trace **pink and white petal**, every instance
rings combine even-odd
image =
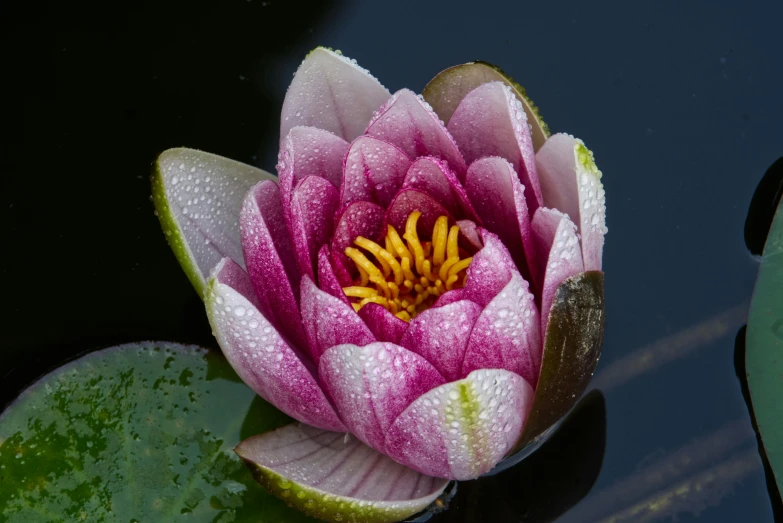
[[[475,370],[485,368],[502,368],[520,375],[535,388],[537,384],[543,348],[539,315],[533,295],[530,291],[527,283],[520,276],[515,274],[504,288],[486,307],[476,321],[467,346],[462,371],[463,377]]]
[[[361,308],[358,313],[378,341],[388,342],[392,343],[399,344],[403,335],[408,328],[408,323],[398,318],[381,305],[373,303],[368,303]]]
[[[530,267],[534,277],[534,281],[537,282],[536,286],[539,291],[543,288],[543,283],[547,264],[550,252],[552,248],[557,230],[562,220],[564,219],[573,224],[568,215],[556,209],[550,209],[546,207],[540,207],[535,213],[531,222],[531,228],[535,250],[538,255],[532,260]]]
[[[534,149],[526,114],[521,103],[509,86],[501,82],[491,82],[481,85],[467,94],[449,120],[448,129],[454,137],[468,164],[485,157],[496,156],[503,157],[511,163],[521,182],[527,190],[526,196],[528,207],[533,211],[543,204],[542,194],[537,173]]]
[[[454,220],[446,208],[428,194],[415,189],[402,189],[386,211],[385,223],[393,226],[402,237],[409,214],[415,211],[422,212],[417,224],[417,231],[420,239],[431,239],[433,228],[436,221],[440,216],[446,216],[449,220],[449,225],[454,224]]]
[[[585,270],[576,232],[576,227],[566,214],[543,208],[538,210],[534,218],[533,230],[542,250],[549,247],[549,254],[546,261],[541,296],[541,332],[545,333],[548,322],[549,314],[558,286],[566,279]]]
[[[390,523],[404,520],[421,511],[434,502],[448,485],[448,481],[422,475],[371,449],[349,435],[324,431],[299,424],[290,424],[279,429],[249,438],[238,445],[235,451],[265,488],[289,504],[310,516],[327,521],[348,521],[374,523]]]
[[[349,344],[332,347],[322,355],[319,365],[319,377],[340,413],[345,424],[351,432],[368,445],[381,452],[385,449],[385,435],[394,420],[417,398],[428,391],[445,383],[444,379],[432,365],[419,355],[392,343],[378,342],[361,347]]]
[[[432,308],[442,307],[462,300],[466,299],[465,290],[464,288],[458,288],[444,293],[438,297],[438,298],[432,306]]]
[[[330,247],[335,264],[334,265],[336,274],[342,281],[344,277],[343,269],[355,277],[358,273],[353,262],[344,254],[347,247],[354,246],[355,239],[360,236],[376,241],[380,240],[385,234],[385,210],[377,204],[365,201],[356,201],[343,210],[336,225]]]
[[[483,241],[484,247],[474,255],[467,272],[466,284],[464,288],[464,297],[478,304],[483,308],[507,285],[513,274],[519,274],[509,252],[498,236],[484,229],[479,229]]]
[[[586,148],[582,141],[566,134],[556,134],[549,138],[536,155],[545,206],[565,212],[577,226],[577,230],[581,238],[581,247],[585,270],[601,270],[604,236],[607,231],[605,224],[605,193],[601,180],[602,174],[595,164],[592,152]]]
[[[374,116],[367,129],[365,134],[381,139],[398,147],[413,159],[423,156],[435,156],[447,161],[456,172],[460,180],[464,179],[466,164],[454,140],[430,106],[419,96],[406,88],[396,92],[392,97]]]
[[[245,193],[258,182],[265,179],[274,179],[274,176],[262,170],[225,158],[192,149],[179,148],[163,151],[156,160],[152,175],[152,197],[158,217],[167,240],[180,264],[199,295],[203,297],[207,279],[211,269],[224,257],[229,257],[244,268],[239,228],[239,215]]]
[[[313,360],[317,363],[324,352],[335,345],[350,344],[363,346],[376,341],[372,333],[350,305],[346,304],[341,300],[319,289],[307,275],[302,277],[300,301],[302,318]]]
[[[447,163],[437,158],[429,156],[418,158],[410,167],[406,174],[402,187],[417,189],[428,194],[441,204],[455,217],[476,221],[478,220],[476,213],[462,185]]]
[[[350,204],[356,201],[368,201],[387,207],[402,185],[403,180],[411,162],[406,154],[393,145],[369,136],[362,135],[352,142],[345,158],[341,188],[341,209],[345,209]]]
[[[332,257],[328,246],[324,244],[319,251],[318,256],[318,287],[322,290],[344,302],[347,306],[351,304],[344,292],[332,265]]]
[[[527,258],[533,255],[532,250],[533,246],[529,222],[529,216],[526,200],[521,195],[525,190],[520,184],[511,164],[505,159],[498,157],[488,157],[476,161],[470,165],[466,179],[466,190],[485,228],[498,235],[505,245],[522,273],[527,274]]]
[[[279,188],[274,182],[268,180],[259,183],[249,191],[243,203],[239,219],[243,251],[249,277],[258,300],[259,308],[263,315],[292,342],[299,347],[305,347],[307,342],[302,327],[296,296],[298,296],[299,274],[284,219]]]
[[[298,68],[285,96],[281,117],[281,138],[286,136],[294,126],[310,126],[326,130],[349,141],[362,134],[373,115],[391,96],[388,90],[366,70],[357,65],[355,61],[323,47],[318,47],[309,54]]]
[[[327,430],[345,431],[345,428],[302,357],[259,312],[252,298],[252,288],[248,277],[238,265],[226,257],[216,266],[208,282],[205,302],[209,321],[224,355],[242,380],[259,395],[285,413],[302,422]]]
[[[386,453],[393,459],[418,471],[432,476],[461,480],[474,479],[491,470],[512,447],[521,432],[531,407],[534,393],[532,388],[520,375],[501,369],[484,369],[473,372],[464,379],[440,386],[419,397],[395,421],[386,436]]]
[[[314,279],[314,266],[317,262],[317,254],[321,247],[327,243],[333,234],[334,226],[334,218],[339,202],[338,190],[329,182],[319,176],[307,176],[294,191],[291,202],[291,220],[289,224],[300,274],[306,274]]]
[[[457,220],[457,224],[460,229],[460,236],[459,238],[460,246],[469,252],[478,252],[483,246],[478,230],[478,226],[474,221],[465,219],[467,220]]]
[[[422,356],[428,361],[449,381],[454,381],[461,378],[463,361],[472,329],[481,312],[481,307],[475,303],[468,300],[463,300],[437,307],[433,307],[422,312],[409,322],[409,327],[402,337],[400,345]]]

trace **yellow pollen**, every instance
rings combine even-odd
[[[460,228],[456,225],[449,227],[447,216],[440,216],[434,224],[431,241],[421,241],[417,232],[417,225],[422,213],[417,210],[409,214],[402,239],[393,226],[388,225],[386,238],[380,244],[363,237],[357,237],[354,243],[358,248],[348,247],[345,251],[346,256],[354,262],[359,273],[359,278],[355,285],[342,288],[355,311],[359,311],[366,303],[377,303],[402,320],[407,322],[433,305],[440,295],[450,290],[463,287],[466,280],[466,271],[470,265],[472,257],[461,258],[458,243]]]

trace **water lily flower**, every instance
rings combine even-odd
[[[494,67],[478,62],[447,69],[429,83],[422,97],[405,88],[392,95],[375,77],[339,53],[319,47],[305,58],[290,85],[282,108],[278,179],[250,166],[185,148],[167,151],[158,158],[153,176],[153,196],[168,239],[195,287],[203,294],[210,322],[220,347],[241,378],[261,396],[300,423],[243,441],[236,450],[267,488],[312,515],[332,521],[396,521],[430,505],[450,480],[468,480],[489,472],[507,456],[537,438],[568,411],[585,388],[597,361],[603,334],[602,254],[605,232],[605,198],[599,170],[583,142],[567,134],[550,134],[524,90]]]

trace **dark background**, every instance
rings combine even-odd
[[[466,484],[440,521],[549,521],[565,511],[561,522],[642,521],[772,522],[773,514],[753,432],[734,368],[735,335],[744,323],[758,264],[743,242],[743,226],[753,191],[767,168],[783,153],[783,55],[780,37],[783,3],[777,2],[561,2],[313,2],[242,0],[161,2],[34,2],[14,10],[2,7],[3,122],[0,229],[4,294],[0,335],[0,409],[39,375],[82,352],[122,342],[158,339],[215,346],[200,302],[166,244],[149,200],[149,169],[157,153],[175,145],[202,149],[274,171],[281,102],[298,63],[316,44],[338,48],[370,70],[392,91],[405,86],[418,91],[443,68],[477,58],[498,64],[528,89],[552,129],[578,135],[594,152],[606,186],[608,233],[604,255],[608,327],[594,387],[601,390],[541,456],[503,475]]]

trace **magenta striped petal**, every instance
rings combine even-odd
[[[557,134],[549,138],[536,155],[536,159],[540,174],[545,206],[565,212],[577,226],[577,231],[581,238],[581,247],[585,270],[601,270],[604,236],[607,231],[605,224],[605,194],[601,180],[601,174],[594,162],[592,152],[587,149],[582,141],[569,135]]]
[[[344,253],[346,248],[353,246],[356,238],[360,236],[376,241],[381,239],[386,233],[384,224],[385,216],[385,210],[376,204],[364,201],[358,201],[349,205],[342,213],[337,221],[330,248],[335,262],[335,271],[342,282],[341,272],[346,271],[354,276],[358,275],[354,264]]]
[[[542,252],[549,252],[544,271],[543,287],[541,293],[541,331],[545,336],[550,309],[558,286],[566,279],[585,270],[576,233],[576,227],[567,215],[556,210],[541,208],[535,214],[532,227],[535,236]]]
[[[314,266],[317,261],[317,254],[322,245],[326,244],[333,233],[334,218],[339,202],[339,197],[337,189],[325,179],[317,176],[308,176],[295,188],[291,202],[291,220],[289,224],[300,274],[306,274],[314,279]]]
[[[476,321],[468,343],[462,370],[463,377],[475,370],[485,368],[502,368],[519,374],[534,387],[537,383],[543,349],[538,310],[527,283],[518,274],[514,274],[509,282],[501,291],[486,307]]]
[[[351,141],[362,133],[376,110],[389,99],[390,93],[366,70],[360,67],[353,61],[328,49],[320,47],[309,53],[299,67],[287,91],[283,105],[281,117],[281,138],[285,137],[294,126],[310,126],[326,130],[346,140]]]
[[[390,100],[374,116],[367,129],[366,134],[396,145],[411,158],[426,156],[436,156],[448,162],[462,181],[466,170],[466,164],[454,140],[438,117],[425,101],[408,89],[402,89],[394,94]]]
[[[301,356],[278,332],[257,309],[249,278],[236,263],[227,258],[217,265],[208,283],[205,302],[210,323],[220,346],[227,359],[242,380],[262,397],[287,414],[300,421],[323,429],[341,431],[346,429],[323,393],[310,369],[306,367]]]
[[[273,181],[263,181],[252,188],[245,197],[240,214],[239,222],[244,255],[250,280],[258,300],[259,308],[266,318],[290,340],[299,347],[306,347],[307,343],[302,326],[296,299],[299,285],[299,274],[283,217],[283,213],[278,186]]]
[[[395,195],[402,185],[405,175],[411,163],[407,155],[395,146],[383,141],[367,136],[359,136],[350,146],[345,161],[341,191],[341,210],[356,201],[366,201],[375,203],[385,207],[389,205]]]
[[[446,162],[434,157],[420,157],[412,164],[406,174],[402,187],[417,189],[428,194],[448,210],[455,218],[464,218],[474,221],[478,221],[477,215],[465,191],[457,177]]]
[[[403,335],[408,328],[408,323],[398,318],[382,306],[374,303],[368,303],[361,308],[358,313],[378,341],[388,342],[392,343],[399,344]]]
[[[454,137],[468,164],[485,157],[500,156],[511,162],[515,172],[526,189],[527,206],[533,211],[543,204],[542,194],[537,175],[534,149],[526,115],[521,103],[509,86],[499,82],[489,82],[478,87],[465,96],[449,120],[448,129]]]
[[[417,231],[420,238],[427,239],[431,238],[434,225],[439,216],[448,216],[450,226],[454,221],[449,212],[437,201],[427,194],[415,189],[402,189],[386,211],[385,223],[392,225],[402,237],[409,214],[417,210],[422,213],[417,223]]]
[[[460,379],[465,353],[473,326],[481,312],[481,307],[475,303],[468,300],[463,300],[441,306],[427,309],[410,321],[408,329],[402,337],[400,345],[422,356],[428,361],[449,381]]]
[[[498,237],[484,229],[480,229],[484,247],[474,255],[467,273],[466,285],[464,289],[464,297],[484,307],[507,285],[511,278],[512,274],[519,274],[509,252]]]
[[[318,256],[318,288],[339,299],[347,305],[351,305],[342,288],[333,268],[331,254],[328,246],[324,244],[319,251]]]
[[[396,461],[428,475],[459,480],[473,479],[491,470],[512,447],[519,436],[532,404],[533,390],[524,379],[516,374],[499,369],[473,371],[467,378],[440,386],[419,397],[397,418],[387,434],[386,443],[387,454]]]
[[[333,521],[387,523],[405,520],[433,503],[446,487],[449,481],[421,475],[362,444],[359,440],[344,434],[323,431],[299,424],[291,424],[279,429],[249,438],[236,447],[235,451],[264,486],[287,503],[320,520]]]
[[[319,376],[341,415],[344,422],[351,432],[364,442],[379,451],[383,451],[385,447],[385,435],[389,427],[405,408],[418,397],[445,382],[443,378],[432,365],[419,355],[392,343],[378,342],[364,346],[344,345],[332,347],[322,355],[319,365]]]
[[[319,289],[307,275],[302,277],[301,290],[301,313],[305,332],[307,336],[313,360],[318,362],[322,354],[328,349],[336,345],[351,344],[362,346],[376,341],[371,332],[350,305]]]

